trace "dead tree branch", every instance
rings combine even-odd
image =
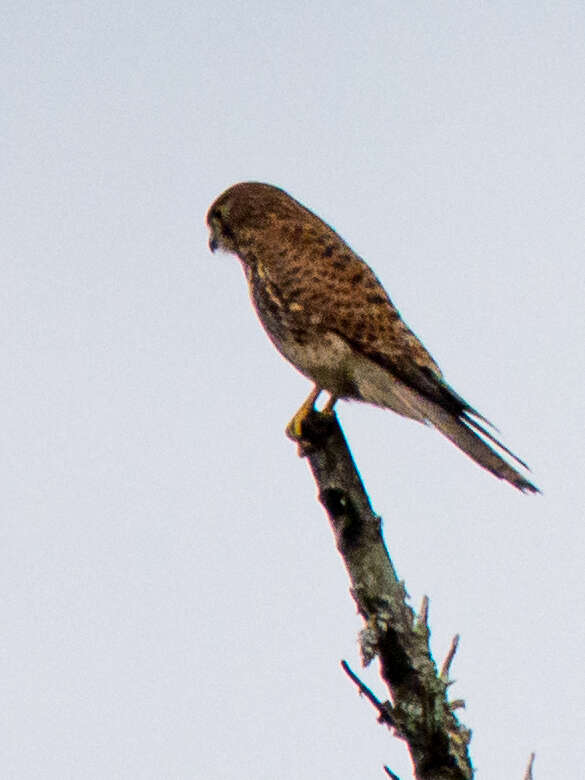
[[[337,548],[343,559],[351,581],[351,593],[366,624],[360,636],[363,661],[366,665],[375,655],[379,657],[381,674],[391,695],[391,703],[381,703],[345,664],[344,669],[378,710],[380,720],[390,725],[396,735],[407,743],[417,780],[470,780],[474,774],[468,751],[471,732],[460,724],[447,697],[449,669],[457,646],[456,637],[439,675],[429,647],[428,600],[424,601],[419,617],[408,604],[404,584],[398,578],[381,534],[381,520],[373,511],[336,416],[313,412],[303,421],[301,438],[297,440],[301,456],[306,456],[318,487],[319,499],[326,511],[335,537]]]
[[[345,659],[341,663],[342,668],[359,689],[362,694],[372,703],[379,713],[378,722],[385,723],[390,726],[394,725],[392,713],[392,707],[390,702],[381,702],[375,695],[351,669]]]

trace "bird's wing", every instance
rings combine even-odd
[[[367,266],[361,266],[362,276],[354,289],[350,315],[340,306],[327,307],[323,315],[322,326],[332,330],[349,344],[355,351],[377,364],[388,372],[389,394],[392,398],[401,393],[404,404],[414,410],[419,418],[429,422],[480,465],[498,477],[504,479],[523,491],[538,492],[537,488],[504,459],[500,453],[507,455],[524,468],[529,467],[488,430],[483,423],[495,430],[494,426],[446,383],[438,366],[420,341],[404,322],[376,277]]]

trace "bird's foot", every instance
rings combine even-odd
[[[322,390],[316,386],[295,414],[286,427],[286,433],[289,438],[301,442],[303,437],[302,434],[303,423],[314,410],[314,404]]]
[[[288,437],[294,440],[300,440],[302,437],[302,425],[308,414],[299,415],[299,412],[297,412],[287,425],[285,431]]]
[[[286,433],[289,438],[298,443],[300,457],[305,456],[315,448],[327,435],[335,421],[334,405],[337,399],[335,397],[331,397],[322,411],[315,410],[314,406],[321,389],[316,387],[296,413],[287,426]]]

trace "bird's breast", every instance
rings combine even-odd
[[[355,385],[352,379],[353,353],[347,342],[335,333],[324,329],[321,324],[322,316],[318,310],[308,309],[292,295],[286,295],[287,287],[276,284],[264,267],[258,263],[246,269],[251,298],[262,325],[273,343],[283,356],[301,372],[321,387],[340,397],[358,397]]]

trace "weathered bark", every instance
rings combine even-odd
[[[459,722],[453,711],[461,702],[449,702],[447,696],[449,667],[456,648],[456,639],[440,674],[430,653],[426,598],[418,617],[407,603],[407,594],[403,583],[398,578],[381,534],[381,519],[374,513],[336,417],[314,411],[303,421],[301,438],[297,440],[301,456],[306,456],[319,490],[319,499],[326,511],[335,537],[337,548],[343,559],[351,581],[351,593],[366,624],[360,636],[364,665],[377,655],[380,662],[380,670],[391,696],[391,701],[381,703],[344,664],[346,671],[377,708],[382,722],[387,723],[397,736],[407,743],[417,780],[468,780],[474,776],[468,749],[471,733]]]

